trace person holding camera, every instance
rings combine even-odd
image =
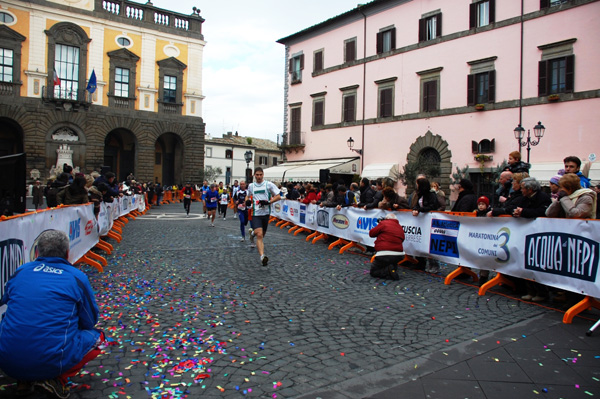
[[[370,271],[370,275],[373,277],[386,279],[399,280],[399,276],[397,272],[397,263],[404,259],[403,242],[405,239],[404,231],[397,218],[394,213],[389,213],[383,218],[378,219],[378,224],[368,232],[370,237],[376,237],[375,246],[376,251]]]
[[[264,180],[264,173],[262,167],[257,167],[254,172],[255,182],[249,185],[248,192],[252,197],[252,207],[253,211],[251,223],[250,240],[253,242],[256,238],[256,244],[263,267],[268,265],[268,258],[264,253],[264,244],[263,239],[267,229],[270,216],[271,204],[276,202],[281,199],[280,191],[274,183]]]

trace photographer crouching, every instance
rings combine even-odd
[[[389,213],[383,219],[379,219],[379,224],[369,231],[370,237],[376,237],[375,246],[376,253],[371,267],[370,274],[373,277],[386,279],[399,280],[399,276],[397,272],[397,265],[405,256],[403,249],[403,242],[405,238],[404,230],[393,213]]]

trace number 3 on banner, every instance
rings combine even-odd
[[[503,241],[500,245],[499,243],[499,247],[506,255],[506,259],[501,259],[501,257],[496,258],[498,262],[504,263],[508,262],[510,259],[510,252],[508,247],[507,246],[508,243],[510,238],[510,231],[508,228],[504,227],[499,230],[498,234],[499,240],[504,237],[504,243]]]

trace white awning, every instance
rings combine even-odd
[[[367,178],[370,180],[374,180],[380,178],[390,177],[397,180],[398,169],[398,163],[376,163],[367,165],[363,170],[361,176],[363,178]]]
[[[535,178],[543,185],[548,185],[550,178],[557,174],[558,170],[564,169],[564,162],[554,162],[552,163],[533,163],[530,169],[529,174],[530,176]],[[600,163],[594,162],[591,166],[588,176],[595,184],[600,178]],[[583,164],[582,167],[583,170]]]
[[[331,159],[306,161],[288,162],[270,168],[264,169],[264,175],[266,180],[277,182],[287,182],[306,181],[310,182],[319,181],[321,169],[328,169],[331,174],[353,174],[358,173],[360,160],[359,158],[343,158],[339,159]]]
[[[283,182],[284,176],[288,170],[300,167],[308,164],[312,161],[299,161],[297,162],[291,162],[279,164],[279,165],[264,169],[264,176],[265,180],[268,180],[274,182]]]

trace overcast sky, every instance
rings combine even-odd
[[[217,0],[198,1],[188,0],[152,0],[153,6],[190,15],[194,6],[199,8],[204,19],[203,32],[207,44],[204,50],[203,74],[203,93],[206,97],[203,102],[203,116],[207,132],[214,137],[219,137],[228,131],[238,131],[240,135],[271,139],[275,141],[283,131],[283,89],[285,69],[284,46],[275,41],[354,8],[361,1],[357,0],[231,0],[227,1]]]

